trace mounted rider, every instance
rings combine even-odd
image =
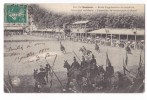
[[[83,45],[83,50],[86,51],[86,49]]]
[[[68,89],[70,85],[70,83],[73,77],[74,77],[79,85],[81,78],[81,74],[79,74],[81,67],[79,63],[78,62],[74,56],[73,60],[75,61],[71,64],[71,67],[67,73],[68,79],[66,87]]]
[[[81,69],[83,76],[86,76],[87,69],[88,67],[88,63],[85,59],[83,55],[82,57],[81,65]]]
[[[66,70],[69,71],[71,67],[67,60],[64,60],[64,68],[68,69]]]
[[[45,69],[46,73],[46,77],[45,75],[46,79],[46,80],[48,84],[48,75],[51,70],[50,67],[52,67],[48,64],[47,63]]]
[[[94,55],[92,53],[92,58],[90,62],[90,65],[97,64],[96,60]]]
[[[60,40],[60,48],[63,53],[67,53],[66,52],[65,48],[62,44]]]
[[[91,83],[95,83],[95,78],[98,76],[96,75],[100,75],[100,73],[98,67],[95,62],[91,65],[90,72],[90,81]]]
[[[38,74],[38,82],[41,84],[46,85],[45,76],[46,76],[46,72],[44,68],[43,69],[42,65],[40,65],[40,72]]]
[[[129,44],[127,44],[125,48],[125,49],[128,54],[132,54],[131,51],[131,47],[130,49]]]
[[[39,69],[34,69],[34,71],[33,76],[35,80],[37,80],[38,70]]]
[[[97,43],[95,45],[95,50],[99,52],[100,52],[100,49]]]
[[[114,69],[112,65],[110,64],[109,66],[109,63],[106,67],[105,78],[111,78],[112,77],[114,73]]]
[[[104,79],[106,83],[105,82],[105,87],[107,87],[111,86],[111,81],[114,74],[114,67],[110,64],[109,66],[109,63],[106,67],[106,71],[104,77]]]
[[[86,61],[83,55],[82,57],[81,66],[82,70],[83,68],[87,68],[88,66]]]
[[[80,69],[80,65],[77,61],[75,55],[73,60],[75,61],[71,64],[71,68],[78,69]]]

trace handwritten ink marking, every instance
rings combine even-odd
[[[36,61],[40,60],[40,58],[37,54],[36,57],[37,58]]]
[[[18,62],[20,62],[24,59],[28,57],[23,56],[22,58],[21,56]]]
[[[42,53],[49,51],[49,48],[47,48],[39,50],[39,54]]]
[[[29,52],[31,53],[27,53],[26,56],[27,57],[34,56],[34,52]]]
[[[34,52],[30,52],[28,53],[24,56],[15,58],[15,62],[18,58],[18,62],[20,62],[24,59],[35,55],[35,53]]]
[[[27,48],[30,48],[32,46],[28,45],[27,44]]]
[[[38,43],[34,44],[34,46],[41,45],[45,45],[45,43]]]
[[[4,57],[8,57],[11,56],[9,57],[14,56],[20,55],[20,53],[16,53],[14,52],[12,53],[4,53]]]
[[[47,53],[45,57],[45,59],[48,57],[50,57],[50,53]]]
[[[17,48],[15,48],[9,47],[7,51],[7,52],[15,50],[23,50],[23,44],[22,46],[18,45]]]

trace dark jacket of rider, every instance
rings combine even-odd
[[[96,60],[93,54],[92,53],[92,58],[90,62],[90,65],[97,64]]]
[[[79,69],[80,68],[80,64],[76,61],[74,61],[71,65],[72,69],[73,68]]]
[[[111,78],[112,77],[114,73],[114,69],[113,66],[108,66],[106,67],[105,78]]]
[[[75,57],[74,56],[74,61],[71,65],[71,69],[72,68],[80,69],[80,65],[77,61]]]
[[[79,69],[80,68],[80,64],[76,61],[77,62],[73,62],[71,65],[72,68],[76,68]]]
[[[85,57],[83,56],[82,55],[81,67],[82,68],[87,68],[88,67],[88,63],[85,61]]]
[[[90,62],[91,65],[96,64],[97,64],[96,59],[94,58],[92,58]]]
[[[87,68],[88,66],[88,65],[86,61],[81,61],[81,67],[83,68]]]

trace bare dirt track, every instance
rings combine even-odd
[[[77,54],[80,59],[82,58],[82,53],[78,51],[80,47],[85,46],[87,49],[92,51],[92,52],[95,56],[97,61],[97,65],[104,65],[104,69],[106,66],[106,53],[108,49],[108,55],[111,62],[111,63],[114,67],[115,72],[117,71],[121,71],[123,68],[123,57],[125,60],[126,54],[126,52],[124,48],[113,47],[105,46],[100,46],[101,53],[97,53],[94,49],[95,45],[90,43],[88,44],[79,42],[67,41],[61,41],[64,46],[67,52],[67,54],[63,54],[60,50],[60,42],[55,39],[50,39],[42,37],[31,36],[27,36],[25,35],[23,36],[14,36],[7,38],[4,39],[7,40],[28,40],[25,42],[20,42],[22,41],[16,42],[4,42],[4,74],[7,75],[9,70],[11,76],[18,76],[23,84],[24,87],[21,88],[24,88],[27,83],[30,87],[34,85],[33,74],[33,70],[41,67],[39,66],[43,64],[44,68],[48,61],[51,66],[57,53],[57,58],[55,62],[55,64],[53,68],[54,70],[57,74],[60,79],[65,83],[66,75],[66,70],[67,69],[63,68],[64,60],[66,60],[71,64],[73,61],[73,57],[76,56],[72,52],[73,50]],[[128,54],[128,70],[132,69],[136,70],[138,68],[139,64],[140,50],[132,50],[132,54]],[[58,88],[59,84],[54,76],[55,87]],[[33,91],[26,88],[27,89],[22,92],[24,92]],[[142,53],[142,59],[144,59],[144,50]],[[54,92],[58,92],[56,90],[56,88]],[[36,41],[31,41],[34,40]],[[47,41],[42,41],[45,40]]]
[[[84,46],[88,49],[92,51],[95,56],[97,60],[97,65],[104,65],[104,69],[105,68],[106,60],[106,53],[108,49],[108,55],[111,62],[114,67],[115,71],[123,70],[122,69],[123,61],[123,57],[125,60],[126,54],[126,53],[125,49],[121,48],[104,46],[100,46],[101,53],[97,53],[94,49],[95,44],[88,44],[79,42],[67,41],[62,41],[62,43],[64,46],[67,52],[67,54],[63,54],[60,50],[60,45],[59,41],[53,40],[50,40],[46,41],[42,41],[36,42],[38,41],[32,42],[33,41],[23,42],[5,42],[4,45],[4,66],[5,72],[10,71],[11,71],[11,74],[16,75],[31,75],[34,68],[38,68],[40,64],[41,65],[45,66],[46,62],[45,57],[48,53],[49,54],[53,56],[47,57],[47,61],[52,65],[53,61],[55,57],[55,54],[57,54],[57,58],[54,67],[54,69],[56,72],[65,71],[67,70],[63,68],[64,60],[69,60],[67,61],[71,64],[73,61],[74,53],[71,52],[74,51],[75,51],[77,55],[78,55],[81,60],[82,56],[82,53],[78,51],[80,47]],[[132,50],[132,54],[129,54],[128,57],[128,69],[132,69],[132,66],[138,66],[139,64],[140,50]],[[36,39],[35,36],[27,36],[26,39],[31,40]],[[22,36],[16,36],[12,37],[16,39],[21,37],[23,39],[25,38]],[[41,58],[37,61],[31,61],[37,59],[36,55],[37,55]],[[34,55],[31,55],[27,57],[25,56],[30,53],[34,53]],[[37,39],[45,39],[42,37],[37,37]],[[142,58],[144,59],[144,51],[142,54]],[[42,50],[43,52],[39,51]]]

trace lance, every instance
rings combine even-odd
[[[106,66],[107,68],[108,58],[107,60],[108,53],[108,49],[107,47],[106,56]]]
[[[4,83],[4,88],[8,91],[6,92],[11,93],[7,85]]]
[[[57,56],[57,55],[56,53],[55,57],[52,67],[54,66]]]
[[[82,61],[80,59],[75,52],[73,50],[73,52],[80,62]]]
[[[130,77],[133,78],[134,78],[136,77],[132,74],[131,73],[126,67],[124,63],[124,58],[123,61],[123,67],[124,75],[128,75],[125,73],[128,72]]]
[[[54,66],[50,67],[50,68],[56,77],[62,87],[63,89],[64,87],[56,74],[52,68]],[[53,64],[53,66],[57,57],[57,53],[56,56],[54,60]],[[45,59],[48,64],[49,64],[47,60]]]
[[[142,51],[141,49],[140,55],[140,59],[139,63],[138,72],[140,70],[142,66],[142,62],[143,62],[141,58],[141,55]]]
[[[54,64],[56,60],[57,56],[57,55],[56,53],[55,58],[53,62],[52,67],[54,67]],[[53,79],[53,75],[52,72],[53,74],[53,70],[50,74]],[[46,57],[45,58],[47,63],[49,62],[47,60]],[[51,83],[51,84],[50,88],[52,85],[52,79],[50,83]]]
[[[9,73],[9,70],[8,72],[8,84],[10,85],[11,91],[11,92],[15,92],[13,86],[11,77]]]
[[[126,75],[125,70],[124,57],[123,59],[123,67],[124,75]]]
[[[124,63],[124,58],[123,60],[123,65],[124,71],[124,75],[126,75],[125,71],[126,73],[126,70],[129,74],[131,72],[127,69],[125,64]]]

